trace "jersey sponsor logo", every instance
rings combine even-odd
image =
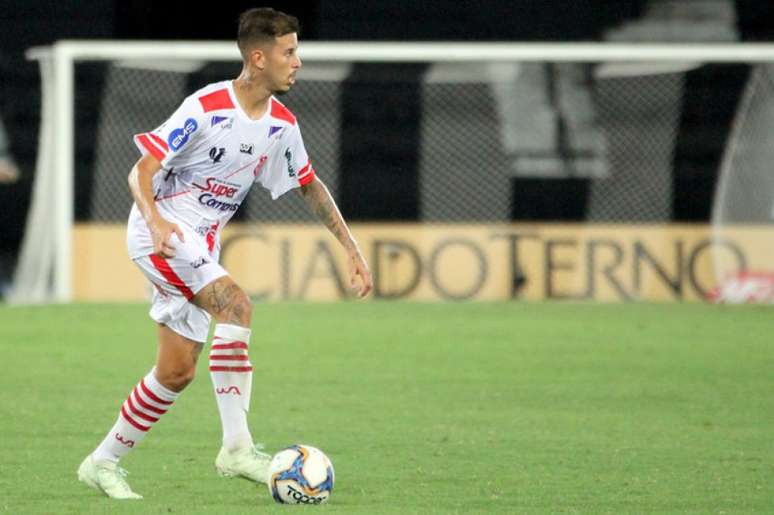
[[[240,188],[239,185],[222,181],[212,177],[206,179],[204,186],[194,183],[193,186],[205,192],[198,197],[199,203],[208,207],[222,211],[236,211],[241,203],[229,203],[219,200],[218,197],[233,198]]]
[[[229,203],[218,200],[212,195],[208,193],[204,194],[200,195],[198,199],[199,203],[208,207],[222,211],[236,211],[241,203]]]
[[[292,161],[292,153],[289,147],[285,152],[284,155],[286,159],[287,163],[288,171],[288,175],[291,177],[295,177],[296,175],[294,167]]]
[[[126,439],[121,435],[119,433],[115,433],[115,439],[126,446],[131,448],[135,445],[135,441],[134,440]]]
[[[210,159],[212,159],[214,164],[215,163],[219,163],[221,160],[225,153],[225,148],[221,147],[220,148],[216,147],[214,147],[210,149],[209,153]]]
[[[254,146],[255,145],[251,144],[242,143],[241,145],[240,143],[240,152],[243,153],[247,154],[252,155],[254,150]]]
[[[193,183],[193,186],[205,192],[209,192],[218,197],[224,196],[232,199],[234,196],[240,189],[238,185],[224,181],[219,180],[213,177],[206,178],[206,180],[204,185]]]
[[[270,126],[269,130],[268,137],[270,137],[277,132],[283,129],[282,128],[281,126]]]
[[[218,388],[216,391],[217,394],[227,394],[234,393],[241,396],[241,392],[237,386],[231,386],[227,388]]]
[[[190,135],[198,129],[198,123],[192,118],[188,118],[183,125],[183,127],[174,130],[169,134],[168,143],[171,150],[176,151],[188,141]]]

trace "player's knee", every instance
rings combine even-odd
[[[244,327],[250,327],[252,311],[252,302],[249,296],[244,291],[240,290],[238,295],[235,296],[229,310],[229,317],[232,323],[236,323]]]
[[[157,375],[159,375],[158,379],[161,384],[172,391],[179,392],[186,388],[193,380],[195,376],[195,366],[179,366],[163,371]]]

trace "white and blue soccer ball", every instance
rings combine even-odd
[[[294,445],[275,454],[269,466],[269,489],[274,500],[279,503],[286,504],[299,504],[318,505],[327,502],[333,490],[335,476],[333,466],[329,458],[320,450],[312,446],[299,444]]]

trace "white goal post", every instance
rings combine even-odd
[[[238,61],[240,56],[234,42],[168,41],[103,41],[72,40],[58,42],[49,47],[30,49],[26,57],[40,62],[43,97],[38,159],[32,203],[12,289],[8,299],[12,302],[69,302],[72,298],[73,251],[72,247],[74,178],[74,126],[75,64],[84,61],[101,61],[129,59],[164,60],[207,60]],[[774,63],[774,44],[642,44],[570,43],[532,44],[518,43],[302,42],[298,53],[305,62],[492,62],[573,62],[638,63],[639,68],[666,63],[681,66],[697,63]]]

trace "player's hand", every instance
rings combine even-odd
[[[373,287],[372,277],[366,262],[358,249],[349,253],[350,271],[350,286],[360,299],[367,296]],[[356,280],[359,276],[360,281]]]
[[[171,258],[175,256],[175,247],[170,241],[172,234],[176,234],[179,241],[184,242],[184,234],[177,224],[168,221],[160,217],[150,223],[149,226],[153,242],[154,249],[154,253],[165,258]]]

